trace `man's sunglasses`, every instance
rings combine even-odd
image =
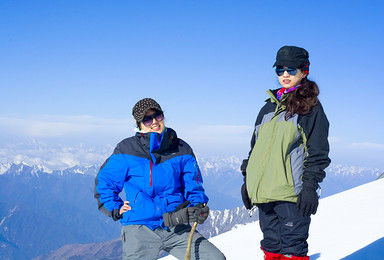
[[[282,76],[283,75],[285,71],[287,71],[289,75],[293,76],[297,74],[297,68],[289,68],[291,67],[285,68],[281,66],[277,66],[275,70],[277,75],[280,76]]]
[[[164,118],[163,112],[157,112],[151,115],[147,116],[146,116],[143,118],[142,122],[145,126],[149,126],[153,123],[153,119],[155,119],[157,121],[162,121]]]

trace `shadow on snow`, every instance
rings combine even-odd
[[[350,255],[343,258],[340,260],[358,260],[379,259],[383,259],[384,251],[384,237],[380,239],[379,239],[363,248],[355,252]]]

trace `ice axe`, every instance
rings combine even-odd
[[[189,235],[188,240],[187,247],[185,255],[185,260],[190,260],[190,254],[192,241],[195,230],[196,230],[197,222],[194,222]]]
[[[190,260],[190,258],[191,246],[194,233],[196,229],[198,223],[195,221],[192,226],[188,239],[186,252],[185,255],[185,260]],[[205,202],[203,205],[206,206]]]

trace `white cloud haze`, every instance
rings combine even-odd
[[[2,129],[0,137],[0,153],[3,157],[2,162],[11,160],[28,162],[32,164],[38,163],[42,160],[48,162],[51,166],[60,167],[72,166],[77,164],[103,162],[112,151],[114,146],[121,140],[134,134],[135,121],[130,118],[105,118],[89,116],[69,116],[35,115],[20,117],[0,117],[0,128]],[[250,140],[254,126],[242,125],[203,125],[189,124],[179,125],[170,123],[169,126],[175,129],[179,136],[190,144],[197,156],[227,156],[234,155],[243,158],[247,156],[250,148]],[[333,135],[329,139],[331,150],[330,157],[334,163],[339,163],[384,168],[384,144],[358,140],[347,140]]]

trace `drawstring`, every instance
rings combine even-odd
[[[250,217],[252,217],[257,208],[256,204],[255,206],[254,204],[253,207],[248,211],[250,212],[248,212]]]

